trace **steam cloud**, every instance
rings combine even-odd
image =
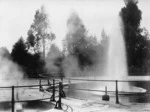
[[[64,61],[63,62],[63,68],[66,76],[69,77],[86,77],[84,76],[93,77],[97,77],[98,75],[103,73],[104,63],[105,60],[103,59],[105,54],[102,48],[103,46],[97,41],[96,37],[90,36],[89,36],[87,31],[82,21],[79,17],[77,13],[73,12],[67,22],[68,32],[66,36],[66,40],[65,40],[67,48],[68,53]]]
[[[0,48],[0,84],[1,86],[16,85],[17,80],[21,80],[23,78],[23,74],[21,70],[18,65],[14,63],[14,62],[10,60],[9,55],[6,50],[5,48]]]
[[[76,12],[73,12],[70,16],[67,22],[67,25],[68,31],[65,38],[64,43],[65,54],[56,47],[58,46],[53,45],[51,46],[50,51],[47,56],[46,61],[46,66],[45,66],[49,74],[57,73],[55,75],[61,73],[59,72],[63,72],[66,77],[86,77],[84,76],[91,77],[96,77],[103,73],[104,71],[106,61],[105,60],[106,54],[103,47],[105,47],[99,42],[98,42],[97,38],[93,36],[89,36],[87,31],[82,21]]]
[[[50,73],[52,75],[60,74],[58,73],[61,72],[61,68],[62,54],[58,47],[54,44],[52,44],[50,48],[50,50],[47,55],[46,59],[46,63],[45,67],[48,73]]]

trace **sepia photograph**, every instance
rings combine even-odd
[[[0,112],[150,112],[150,12],[150,0],[0,0]]]

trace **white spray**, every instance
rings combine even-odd
[[[17,81],[21,80],[23,78],[23,74],[21,70],[17,64],[16,64],[8,58],[9,57],[4,56],[6,52],[5,48],[1,48],[0,51],[0,86],[8,86],[17,85]]]

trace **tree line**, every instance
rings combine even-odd
[[[42,73],[59,72],[63,74],[63,69],[62,65],[64,59],[70,55],[76,56],[78,60],[79,66],[83,69],[88,66],[91,66],[97,62],[96,56],[101,57],[99,61],[101,64],[101,66],[105,66],[103,62],[106,60],[106,54],[108,49],[109,43],[109,37],[106,33],[104,29],[101,32],[101,42],[98,42],[97,37],[89,35],[87,30],[80,19],[76,14],[73,15],[74,19],[72,22],[72,18],[68,18],[67,25],[71,24],[79,25],[78,29],[74,28],[73,32],[71,31],[67,33],[65,38],[63,41],[63,48],[62,52],[56,45],[52,44],[52,42],[56,38],[54,33],[51,30],[48,17],[45,10],[44,5],[38,10],[36,11],[33,22],[30,27],[28,31],[28,36],[25,41],[21,36],[19,39],[14,45],[10,55],[6,47],[2,49],[6,51],[7,57],[17,63],[22,69],[26,76],[31,78],[35,78],[39,77],[39,74]],[[125,5],[118,14],[122,19],[124,26],[122,32],[124,36],[127,54],[127,60],[129,73],[143,73],[150,72],[150,36],[148,30],[140,27],[140,23],[142,19],[142,11],[138,8],[138,4],[137,0],[125,0]],[[95,52],[98,48],[99,52]],[[54,55],[54,53],[57,54],[58,55]]]

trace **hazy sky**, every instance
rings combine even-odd
[[[33,23],[35,12],[38,9],[44,4],[47,12],[49,14],[49,18],[51,27],[51,29],[56,36],[56,41],[57,45],[61,46],[61,40],[64,38],[67,31],[66,23],[69,16],[72,11],[76,11],[79,15],[91,35],[96,35],[99,39],[100,37],[102,28],[106,29],[107,33],[109,34],[115,25],[113,24],[116,19],[121,8],[125,6],[124,1],[122,0],[0,0],[0,47],[4,46],[11,50],[14,44],[22,35],[25,40],[27,36],[27,32],[29,29],[31,24]],[[146,27],[150,33],[150,12],[149,14],[150,6],[150,0],[139,0],[138,4],[139,8],[142,12],[142,16],[141,27]]]

